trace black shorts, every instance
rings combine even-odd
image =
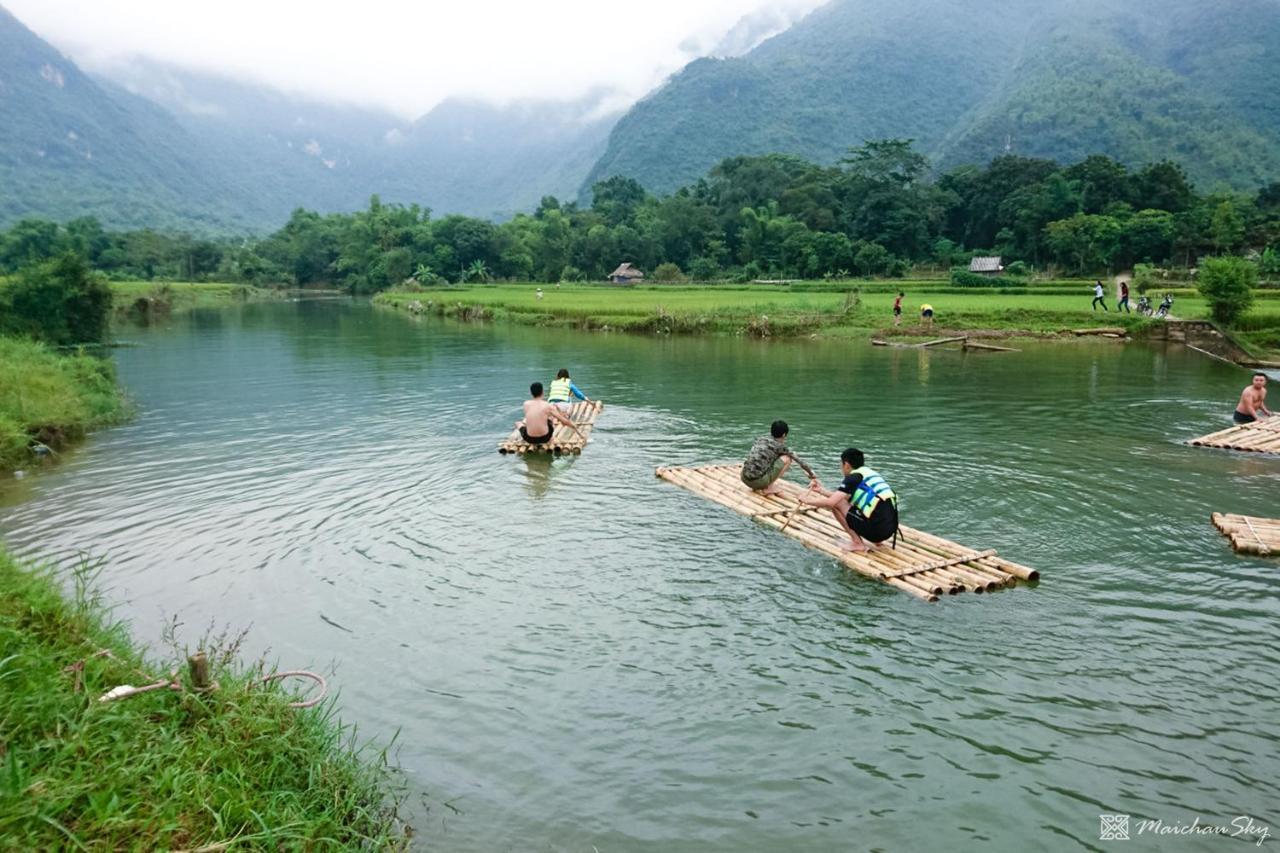
[[[1257,422],[1256,416],[1246,414],[1237,410],[1233,412],[1233,419],[1236,424],[1245,424]]]
[[[519,432],[523,440],[530,444],[539,445],[548,443],[552,438],[554,434],[554,423],[548,419],[547,424],[547,434],[540,436],[531,436],[528,434],[525,426],[519,427]]]
[[[893,309],[893,315],[897,316],[902,314],[902,308],[899,306],[895,306]]]
[[[868,541],[878,543],[890,539],[898,528],[898,515],[895,504],[888,500],[882,500],[873,511],[869,518],[851,506],[846,515],[846,521],[851,529],[860,537]]]

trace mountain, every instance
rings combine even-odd
[[[169,114],[151,102],[93,81],[68,59],[36,36],[0,7],[0,189],[0,225],[30,214],[66,219],[89,214],[126,228],[182,222],[196,228],[236,229],[259,221],[262,211],[247,185],[206,161],[202,145]]]
[[[174,228],[209,234],[263,232],[279,227],[296,206],[321,211],[347,211],[364,206],[375,192],[386,202],[417,203],[438,215],[453,213],[499,218],[535,208],[543,194],[571,198],[600,154],[617,113],[602,109],[612,93],[600,92],[576,101],[518,101],[501,107],[478,101],[447,100],[413,123],[377,110],[323,103],[258,85],[136,58],[107,65],[91,76],[0,7],[0,228],[28,215],[63,220],[91,214],[113,228]]]
[[[1180,162],[1200,185],[1253,188],[1280,175],[1280,87],[1274,86],[1271,63],[1280,52],[1280,1],[1234,0],[1208,5],[1195,0],[1043,0],[975,0],[961,5],[948,0],[835,0],[739,58],[696,60],[620,118],[584,185],[618,174],[636,178],[652,192],[665,193],[697,179],[726,156],[782,151],[829,164],[868,138],[909,137],[941,167],[988,160],[1007,150],[1069,162],[1100,152],[1135,165],[1168,157]]]

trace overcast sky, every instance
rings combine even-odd
[[[0,0],[22,22],[90,70],[127,55],[140,55],[200,70],[219,72],[318,97],[384,107],[413,119],[449,95],[477,96],[499,101],[530,96],[573,97],[602,86],[617,90],[627,99],[641,96],[687,62],[708,52],[743,15],[768,7],[796,15],[820,6],[822,0],[540,0],[307,0]]]

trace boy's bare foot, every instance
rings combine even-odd
[[[856,553],[866,552],[870,550],[866,544],[861,542],[855,543],[850,540],[840,539],[838,542],[839,547],[845,551]]]
[[[782,491],[781,487],[775,483],[770,485],[760,492],[761,495],[770,496],[780,494]]]

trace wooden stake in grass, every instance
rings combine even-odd
[[[209,674],[209,667],[207,658],[203,650],[198,650],[195,655],[189,656],[188,662],[191,685],[196,692],[208,692],[211,685]]]

